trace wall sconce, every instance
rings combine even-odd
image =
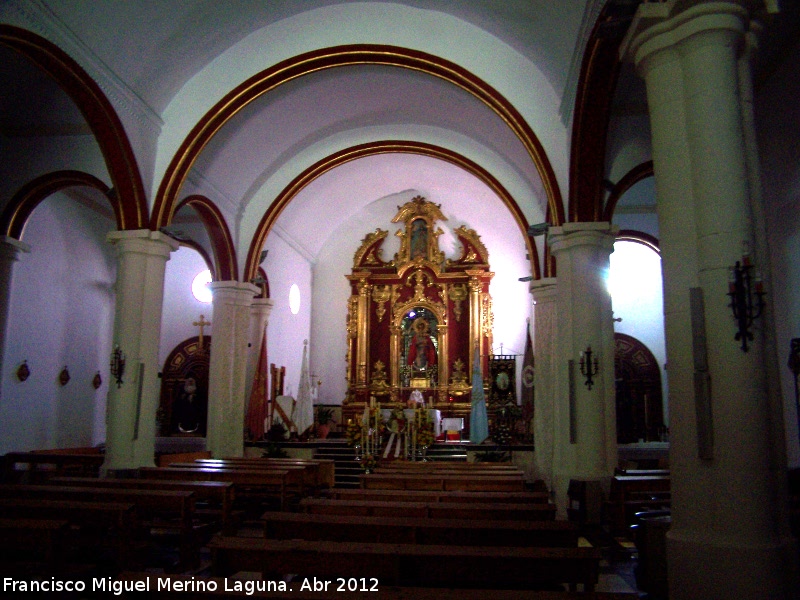
[[[593,353],[591,347],[587,346],[586,352],[581,352],[579,362],[581,374],[586,378],[585,384],[590,391],[594,383],[593,378],[598,372],[598,360],[595,356],[593,361],[592,358]]]
[[[70,381],[71,377],[69,373],[66,364],[59,375],[59,382],[62,387],[66,385]]]
[[[111,354],[110,369],[111,373],[115,379],[119,389],[123,382],[123,378],[125,367],[125,355],[121,350],[117,344]]]
[[[765,305],[763,298],[765,294],[762,281],[758,273],[753,277],[753,266],[750,261],[749,253],[745,252],[741,261],[737,261],[734,267],[730,269],[729,284],[729,291],[727,295],[732,299],[728,307],[732,308],[734,318],[737,322],[738,330],[734,337],[735,341],[741,341],[741,351],[748,352],[748,340],[752,341],[754,337],[750,329],[754,320],[760,316]]]
[[[27,360],[24,360],[22,364],[17,368],[16,375],[19,381],[22,382],[26,381],[30,374],[30,370],[27,364]]]
[[[795,399],[797,410],[798,432],[800,432],[800,347],[800,338],[793,338],[790,342],[790,353],[788,362],[788,366],[794,377],[794,387]]]
[[[102,378],[99,371],[98,371],[93,378],[92,381],[93,388],[96,390],[99,389],[102,384]]]

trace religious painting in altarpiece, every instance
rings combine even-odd
[[[187,339],[176,346],[166,359],[162,373],[160,402],[157,414],[157,429],[160,436],[202,437],[206,435],[207,421],[207,405],[211,336],[206,335],[202,339],[198,336]]]
[[[347,276],[351,286],[347,322],[347,394],[343,406],[343,419],[352,418],[362,413],[372,396],[385,408],[405,407],[413,392],[420,392],[427,406],[439,409],[448,416],[467,416],[470,409],[471,367],[476,349],[482,357],[481,364],[484,376],[488,367],[487,358],[492,346],[492,302],[488,287],[494,274],[490,271],[488,251],[475,231],[462,226],[452,231],[461,245],[459,257],[447,258],[439,246],[439,238],[444,232],[438,223],[447,221],[440,206],[418,196],[400,207],[390,222],[402,225],[394,234],[400,241],[400,250],[388,261],[382,257],[382,244],[390,232],[379,228],[364,237],[355,255],[352,272]]]

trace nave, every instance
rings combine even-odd
[[[617,600],[637,598],[630,557],[618,548],[603,547],[576,522],[555,519],[555,511],[541,482],[526,481],[522,470],[511,463],[423,462],[390,461],[360,476],[360,489],[334,487],[334,462],[322,459],[260,458],[212,459],[205,453],[161,456],[158,467],[141,469],[134,479],[99,478],[97,454],[85,453],[9,453],[5,458],[0,500],[5,509],[2,561],[3,575],[20,581],[39,578],[142,582],[158,597],[180,592],[182,597],[241,595],[303,597],[326,590],[312,588],[328,582],[328,594],[338,585],[350,594],[365,587],[374,598],[435,598],[454,590],[464,598],[590,599]],[[269,581],[278,592],[256,592]]]

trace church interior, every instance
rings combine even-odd
[[[800,3],[793,0],[193,0],[6,0],[0,6],[0,446],[3,464],[0,571],[22,581],[96,577],[133,588],[160,574],[178,591],[185,582],[237,587],[296,574],[293,596],[324,591],[300,583],[325,578],[388,598],[439,597],[453,589],[463,598],[800,599],[800,59]],[[66,549],[99,547],[104,554],[83,571],[62,557]],[[340,486],[341,459],[323,454],[326,447],[343,449],[357,484]],[[603,586],[618,557],[625,577],[627,589]],[[178,532],[155,552],[152,534],[160,528]],[[143,539],[151,550],[145,562],[132,551]]]

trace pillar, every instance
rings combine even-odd
[[[21,252],[30,252],[30,246],[11,237],[1,236],[0,241],[0,377],[4,377],[3,370],[8,315],[10,308],[13,268],[13,263],[17,261]],[[2,385],[0,385],[0,395],[2,392]]]
[[[156,413],[160,395],[159,364],[158,360],[163,299],[165,267],[171,252],[178,248],[178,243],[161,233],[148,230],[130,230],[109,232],[106,240],[116,247],[118,265],[115,289],[116,294],[113,342],[125,355],[126,361],[121,386],[110,380],[107,402],[107,424],[104,472],[154,465],[154,451],[156,428]]]
[[[535,447],[534,460],[536,476],[544,481],[549,490],[553,490],[554,428],[556,377],[556,366],[557,314],[556,310],[557,286],[555,278],[545,278],[532,281],[530,288],[533,300],[533,344],[535,371],[535,384],[534,441]]]
[[[719,599],[737,597],[756,599],[796,597],[797,550],[788,532],[782,479],[786,474],[782,423],[776,423],[765,377],[763,330],[759,330],[747,353],[734,338],[736,327],[727,298],[729,270],[743,255],[743,246],[755,247],[744,126],[740,81],[749,75],[738,57],[749,20],[746,3],[730,0],[717,2],[642,4],[622,48],[646,82],[651,123],[664,281],[666,338],[670,386],[672,523],[666,540],[670,599]]]
[[[569,481],[573,479],[592,482],[588,487],[595,491],[588,500],[590,521],[599,523],[603,492],[607,489],[617,461],[616,412],[614,372],[614,348],[611,298],[607,288],[609,261],[617,229],[608,223],[568,223],[560,227],[550,228],[548,240],[558,268],[556,308],[557,317],[556,378],[554,417],[553,489],[559,515],[565,516]],[[598,366],[590,389],[580,367],[581,352],[592,351],[591,367]]]
[[[213,296],[212,342],[209,372],[208,421],[206,448],[215,457],[241,457],[244,453],[244,431],[246,404],[246,384],[248,357],[248,346],[251,328],[251,307],[254,297],[261,290],[252,284],[235,281],[221,281],[208,284]]]

